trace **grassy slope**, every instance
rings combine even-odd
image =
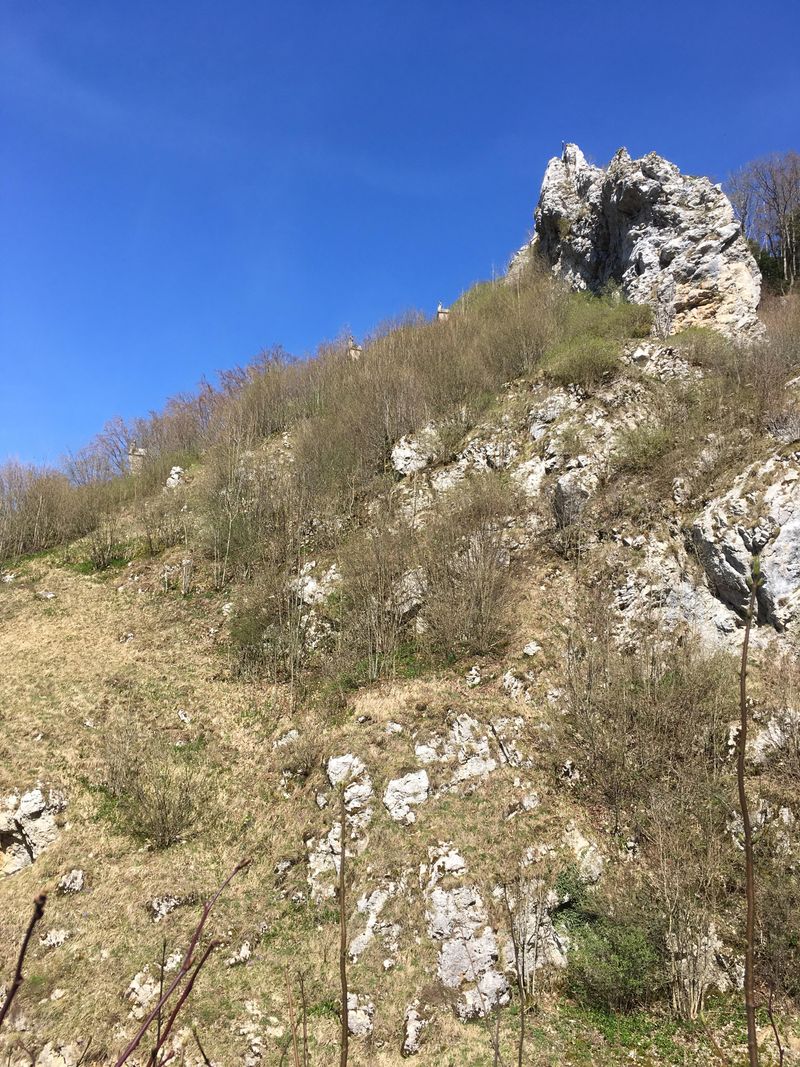
[[[498,679],[509,666],[524,669],[521,646],[534,637],[545,647],[535,666],[537,694],[560,682],[563,628],[588,585],[609,582],[618,559],[566,562],[540,541],[515,560],[515,637],[505,658],[481,660],[485,683],[477,691],[466,688],[463,664],[357,691],[345,709],[293,708],[281,690],[230,676],[223,601],[200,566],[196,593],[186,599],[161,588],[162,565],[180,559],[180,551],[96,575],[77,573],[57,550],[15,568],[16,580],[0,587],[0,789],[63,784],[70,798],[62,834],[31,868],[0,883],[0,970],[7,975],[35,891],[51,893],[44,927],[70,930],[69,940],[58,950],[34,945],[19,1008],[43,1037],[23,1040],[91,1041],[96,1062],[106,1063],[132,1024],[124,993],[134,974],[185,945],[202,901],[244,854],[254,861],[220,901],[212,932],[226,941],[203,975],[187,1015],[219,1067],[243,1062],[247,1027],[256,1018],[267,1064],[285,1062],[287,1016],[286,977],[307,971],[313,1063],[337,1063],[336,912],[290,899],[305,888],[305,839],[327,832],[332,814],[317,807],[314,796],[326,787],[323,768],[326,758],[352,750],[366,760],[376,794],[368,848],[353,866],[352,902],[389,876],[414,882],[432,844],[451,840],[488,897],[515,849],[556,839],[572,817],[610,850],[603,838],[604,812],[578,811],[568,791],[558,788],[538,723],[548,714],[544,698],[524,706],[523,748],[532,763],[524,769],[502,768],[485,782],[442,795],[422,806],[412,828],[393,824],[379,803],[386,781],[416,767],[414,743],[445,732],[454,715],[465,710],[481,721],[522,712],[502,691]],[[351,989],[367,992],[378,1004],[373,1041],[353,1045],[352,1064],[397,1064],[405,1005],[421,992],[441,1001],[417,1063],[488,1065],[493,1061],[485,1024],[458,1025],[435,988],[436,948],[426,936],[421,894],[410,889],[393,898],[382,917],[403,925],[396,967],[383,972],[384,947],[375,941],[351,970]],[[126,833],[115,801],[96,786],[103,778],[103,748],[123,724],[184,746],[204,773],[204,821],[184,842],[156,853]],[[719,1063],[706,1029],[678,1026],[665,1017],[637,1015],[613,1019],[571,1006],[554,988],[531,1027],[529,1062],[538,1064]],[[653,482],[657,494],[669,492],[670,465],[654,479],[653,470],[634,471],[627,486],[612,482],[605,496],[622,529],[635,532],[649,504],[639,488]],[[739,1049],[742,1035],[731,1006],[723,1001],[710,1007],[707,1023],[723,1046]],[[75,866],[86,870],[88,889],[72,898],[55,893],[58,877]],[[539,810],[510,825],[504,815],[522,794],[533,789],[543,798]],[[186,902],[156,925],[148,901],[168,893]],[[300,730],[300,747],[288,756],[273,744],[291,726]],[[247,939],[254,951],[247,965],[227,967],[224,961]],[[507,1011],[500,1026],[509,1057],[516,1019]],[[285,858],[294,862],[284,882],[275,877],[275,864]],[[282,772],[301,763],[308,775],[286,778]],[[404,726],[401,734],[386,733],[389,720]],[[350,933],[360,932],[364,920],[354,914]],[[687,460],[681,451],[671,460],[679,469]]]

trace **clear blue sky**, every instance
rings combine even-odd
[[[655,149],[689,171],[720,177],[739,164],[765,152],[800,147],[800,6],[796,0],[672,0],[668,5],[629,0],[390,2],[231,0],[0,0],[0,455],[48,461],[88,440],[109,416],[145,413],[168,397],[276,342],[301,355],[348,326],[358,336],[411,306],[429,310],[504,264],[528,232],[544,165],[570,139],[603,164],[622,143],[635,155]]]

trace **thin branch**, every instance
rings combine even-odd
[[[339,964],[341,995],[340,1067],[347,1067],[348,1061],[349,1026],[348,1007],[347,958],[346,876],[345,864],[346,852],[346,810],[345,789],[342,788],[340,798],[340,852],[339,885],[340,929]]]
[[[20,948],[14,975],[12,982],[0,1011],[0,1025],[1,1027],[10,1010],[13,1001],[23,981],[23,976],[22,972],[26,955],[35,926],[42,919],[46,902],[46,894],[41,894],[34,899],[34,909]]]
[[[749,1067],[758,1067],[759,1061],[756,1014],[754,967],[756,910],[753,835],[746,788],[745,770],[748,720],[747,693],[747,673],[749,641],[756,605],[757,593],[761,583],[759,560],[757,554],[753,558],[752,575],[750,582],[750,592],[742,650],[739,679],[740,697],[740,728],[737,757],[737,782],[744,840],[746,907],[745,962],[744,988],[748,1041],[748,1057]]]
[[[200,1041],[196,1028],[192,1028],[192,1033],[205,1066],[206,1067],[213,1067],[212,1063],[205,1051]]]
[[[769,994],[766,1006],[769,1020],[774,1036],[778,1050],[779,1058],[778,1062],[779,1067],[783,1067],[785,1056],[785,1051],[777,1026],[773,1010],[774,996],[774,985],[770,985]]]
[[[307,1004],[304,975],[301,971],[299,978],[302,1006],[302,1024],[303,1046],[303,1067],[309,1067],[309,1053],[308,1040],[307,1017]]]
[[[157,1064],[158,1054],[166,1042],[183,1005],[191,993],[196,980],[212,951],[219,946],[220,941],[212,941],[207,947],[194,969],[187,983],[178,998],[175,1006],[163,1031],[158,1045],[154,1051],[152,1063]],[[169,1054],[161,1063],[166,1063],[175,1052]]]
[[[293,1051],[294,1067],[300,1067],[300,1062],[297,1035],[297,1025],[295,1020],[294,1007],[291,985],[291,980],[287,968],[286,975],[286,984],[288,1000],[290,1027]]]
[[[141,1025],[139,1029],[116,1061],[113,1067],[122,1067],[139,1045],[152,1022],[189,972],[194,962],[194,954],[210,913],[221,894],[235,876],[249,865],[250,859],[239,863],[225,880],[213,896],[204,906],[202,914],[190,941],[181,966],[175,978]],[[205,962],[205,955],[200,963]]]

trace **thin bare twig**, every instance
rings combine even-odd
[[[287,968],[286,975],[286,984],[288,1000],[290,1027],[293,1051],[294,1067],[300,1067],[300,1062],[297,1035],[297,1025],[294,1012],[294,1005],[291,986],[291,981],[289,973]]]
[[[158,1045],[154,1051],[152,1061],[155,1067],[158,1061],[158,1054],[166,1042],[183,1005],[190,995],[199,973],[213,950],[218,947],[220,941],[212,941],[207,947],[194,969],[187,983],[178,998],[175,1006],[163,1031]],[[162,1064],[166,1063],[174,1054],[174,1052],[167,1055]]]
[[[193,1027],[192,1033],[204,1063],[205,1067],[213,1067],[212,1063],[205,1051],[201,1043],[197,1030]]]
[[[308,1041],[307,1018],[307,1002],[305,988],[305,978],[302,972],[299,974],[302,1008],[302,1028],[303,1050],[303,1067],[309,1067],[309,1052]]]
[[[737,783],[744,838],[746,906],[746,930],[744,990],[748,1040],[748,1057],[749,1067],[759,1067],[754,970],[756,908],[753,834],[746,788],[746,754],[748,719],[747,692],[747,673],[749,641],[756,605],[757,592],[761,583],[759,558],[756,554],[753,558],[750,592],[742,650],[739,679],[740,697],[740,728],[737,757]]]
[[[774,1000],[774,985],[770,985],[769,994],[766,1005],[768,1017],[771,1025],[778,1050],[779,1058],[779,1067],[783,1067],[785,1056],[785,1050],[778,1030],[773,1008]]]
[[[122,1067],[140,1044],[152,1022],[189,972],[194,964],[194,954],[210,913],[221,894],[235,876],[249,865],[250,859],[239,863],[221,885],[212,898],[205,904],[199,921],[191,938],[181,966],[174,980],[145,1019],[137,1032],[115,1062],[114,1067]],[[208,950],[201,959],[200,966],[204,963],[208,954]],[[197,975],[196,971],[191,980],[192,986]],[[179,1003],[186,1001],[184,996]]]
[[[35,926],[42,919],[46,902],[46,894],[41,894],[34,899],[34,909],[21,945],[13,978],[4,1002],[0,1010],[0,1025],[1,1027],[9,1012],[14,999],[23,981],[23,976],[22,972],[26,955]]]

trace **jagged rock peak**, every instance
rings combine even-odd
[[[616,282],[630,301],[654,306],[655,330],[663,336],[690,327],[711,327],[729,336],[746,337],[762,331],[756,313],[760,297],[761,276],[725,192],[707,178],[684,175],[675,165],[653,152],[636,161],[621,147],[606,169],[589,164],[577,144],[566,144],[561,157],[549,160],[535,213],[535,236],[512,260],[509,273],[512,278],[537,251],[573,289],[599,291]]]

